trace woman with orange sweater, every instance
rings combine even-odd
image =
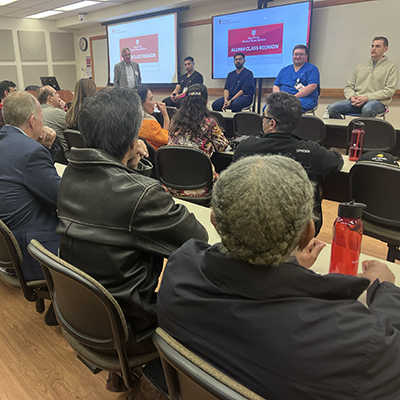
[[[167,144],[168,140],[168,131],[170,122],[165,103],[154,101],[152,93],[147,85],[141,85],[136,88],[136,90],[141,99],[144,112],[142,124],[139,133],[139,137],[146,140],[147,143],[151,144],[156,151],[160,147]],[[164,122],[163,129],[153,115],[155,104],[163,116]]]

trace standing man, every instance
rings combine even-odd
[[[293,65],[289,65],[281,69],[274,83],[273,92],[283,91],[294,95],[300,100],[302,107],[303,113],[316,107],[320,89],[320,75],[317,67],[307,62],[308,48],[304,45],[296,45],[293,50]]]
[[[3,100],[11,93],[17,90],[16,85],[14,82],[8,80],[4,80],[0,82],[0,130],[5,124],[2,112],[3,104]]]
[[[332,104],[327,107],[329,118],[338,119],[343,119],[342,115],[351,114],[359,114],[364,117],[375,117],[379,114],[385,112],[385,106],[389,105],[397,87],[398,79],[398,66],[387,58],[384,54],[388,49],[388,38],[381,36],[374,38],[371,47],[371,59],[364,63],[359,64],[355,69],[352,76],[349,78],[347,86],[344,89],[344,95],[347,100],[340,101]]]
[[[240,157],[258,154],[280,154],[287,155],[299,162],[307,172],[309,178],[314,184],[314,208],[316,235],[320,231],[322,224],[322,215],[320,191],[320,179],[340,171],[343,164],[342,156],[336,152],[328,150],[313,141],[300,138],[293,133],[297,128],[300,122],[302,115],[302,107],[298,98],[285,92],[277,92],[270,95],[267,99],[263,117],[263,129],[265,136],[261,138],[259,137],[251,136],[239,144],[233,156],[233,161],[237,161]]]
[[[242,53],[236,53],[234,56],[234,62],[236,69],[228,74],[224,89],[224,96],[214,101],[212,105],[213,110],[220,111],[230,109],[234,112],[240,111],[244,108],[250,106],[253,100],[253,96],[255,91],[254,78],[252,71],[249,70],[244,67],[245,61],[245,55]]]
[[[131,50],[127,47],[123,47],[121,51],[121,55],[123,60],[116,64],[114,68],[114,87],[134,88],[141,84],[142,80],[140,71],[139,64],[131,60]]]
[[[38,100],[41,105],[43,113],[43,123],[53,129],[56,133],[57,140],[59,145],[61,146],[66,158],[69,153],[68,146],[63,134],[64,130],[68,129],[66,122],[66,113],[63,108],[65,104],[63,100],[60,97],[57,91],[53,87],[49,86],[42,86],[38,91]]]
[[[169,97],[166,98],[162,101],[168,106],[175,107],[179,108],[182,100],[179,95],[184,95],[188,87],[194,84],[203,84],[203,76],[199,73],[195,69],[194,57],[189,56],[184,59],[184,65],[186,73],[180,76],[178,80],[178,83]]]
[[[6,124],[0,131],[0,219],[11,229],[22,251],[23,259],[21,267],[26,280],[33,280],[44,279],[42,270],[38,262],[27,252],[27,245],[33,237],[38,240],[49,250],[57,255],[59,238],[54,232],[58,222],[56,210],[57,206],[57,193],[60,180],[52,161],[59,149],[54,149],[53,142],[56,136],[54,130],[43,126],[42,118],[43,114],[39,102],[28,92],[17,91],[9,95],[4,101],[3,113]]]

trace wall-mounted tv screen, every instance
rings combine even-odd
[[[127,47],[131,49],[131,59],[139,64],[143,83],[150,84],[177,83],[177,13],[172,13],[164,15],[137,20],[112,23],[107,26],[110,82],[113,82],[114,76],[114,65],[122,60],[121,53],[122,48]]]
[[[234,69],[233,57],[235,53],[240,52],[245,54],[246,60],[245,67],[252,70],[255,78],[272,78],[276,77],[281,68],[292,63],[292,51],[294,46],[298,44],[306,44],[309,48],[312,8],[312,1],[278,6],[231,14],[222,15],[213,17],[212,74],[213,79],[226,78],[227,74]]]

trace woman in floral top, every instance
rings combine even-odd
[[[196,84],[189,87],[186,92],[181,107],[175,116],[169,129],[168,145],[181,145],[195,147],[205,152],[211,158],[214,151],[223,151],[227,149],[229,145],[217,122],[212,118],[207,108],[208,95],[206,86],[200,84]],[[206,188],[195,190],[177,190],[170,188],[166,188],[167,191],[174,195],[194,197],[205,196],[210,194]],[[213,168],[214,182],[219,177]]]

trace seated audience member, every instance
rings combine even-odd
[[[93,95],[96,93],[96,84],[90,79],[79,79],[76,83],[74,90],[74,99],[72,104],[68,110],[66,117],[66,124],[69,129],[79,130],[78,123],[78,116],[84,99]]]
[[[374,38],[371,47],[371,57],[369,61],[357,65],[344,90],[344,95],[347,100],[343,100],[332,104],[327,107],[329,118],[338,119],[343,119],[342,115],[351,114],[359,114],[364,117],[375,117],[379,114],[385,112],[385,106],[389,105],[397,88],[398,78],[398,66],[387,58],[384,54],[388,49],[388,38],[379,36]]]
[[[230,108],[234,113],[240,111],[244,108],[250,106],[253,100],[253,96],[255,92],[254,77],[252,72],[244,67],[245,61],[245,55],[242,53],[236,53],[234,56],[234,62],[236,70],[230,72],[227,77],[224,89],[224,95],[212,103],[213,110],[218,111],[222,111]]]
[[[400,398],[399,370],[400,366],[400,289],[394,285],[394,276],[385,264],[373,260],[363,262],[363,271],[358,277],[339,274],[320,275],[308,269],[313,265],[325,244],[314,238],[313,207],[313,188],[303,168],[296,162],[288,157],[274,155],[245,157],[223,171],[213,190],[211,219],[223,241],[212,246],[197,240],[190,240],[171,256],[166,266],[157,301],[158,324],[181,343],[220,370],[266,399],[283,400],[337,399],[392,400]],[[368,308],[357,300],[366,288]]]
[[[78,116],[80,131],[87,148],[71,148],[69,164],[64,173],[60,186],[58,198],[59,225],[56,230],[60,235],[60,256],[97,280],[112,294],[123,310],[128,324],[130,333],[129,352],[139,354],[154,351],[151,336],[157,324],[155,303],[156,297],[155,290],[163,265],[163,260],[190,238],[208,239],[208,235],[204,228],[183,205],[176,205],[170,195],[165,192],[159,182],[133,170],[146,151],[143,141],[137,141],[142,118],[142,108],[139,96],[131,89],[119,88],[100,91],[85,100]]]
[[[42,86],[38,91],[38,100],[41,105],[43,113],[43,123],[51,128],[55,130],[57,139],[63,150],[66,157],[67,157],[69,153],[68,146],[64,137],[63,132],[67,129],[66,120],[66,113],[63,109],[65,105],[64,101],[61,99],[57,91],[53,87],[49,86]]]
[[[203,76],[199,72],[194,69],[195,65],[193,57],[189,56],[184,59],[184,65],[186,72],[179,77],[178,82],[170,96],[164,99],[163,102],[167,106],[179,108],[181,104],[182,100],[181,95],[185,94],[188,87],[194,84],[203,84]]]
[[[168,145],[181,145],[195,147],[206,153],[210,158],[215,151],[224,151],[228,146],[228,141],[222,132],[218,124],[212,117],[207,107],[208,97],[207,87],[199,83],[189,87],[185,95],[185,97],[179,110],[173,120],[169,132]],[[206,196],[210,194],[206,189],[188,190],[179,190],[170,188],[166,188],[167,191],[175,195],[183,196],[196,197]],[[214,181],[218,178],[218,174],[214,171]]]
[[[139,85],[136,90],[142,102],[143,114],[143,118],[139,133],[139,137],[146,140],[147,143],[151,144],[156,151],[161,146],[166,145],[168,140],[168,129],[170,125],[170,120],[164,103],[154,101],[152,93],[147,85]],[[156,105],[163,117],[163,128],[152,114]]]
[[[5,124],[4,119],[2,114],[3,100],[11,93],[17,90],[16,85],[14,82],[8,80],[4,80],[0,82],[0,130]]]
[[[311,181],[315,182],[315,204],[314,213],[316,217],[316,233],[318,234],[322,225],[322,216],[320,192],[320,179],[340,171],[343,165],[343,158],[339,153],[328,150],[313,141],[300,138],[293,133],[297,128],[300,122],[302,115],[302,107],[298,98],[293,95],[283,92],[277,92],[271,94],[267,99],[263,117],[263,129],[265,136],[260,138],[260,137],[251,136],[247,139],[242,141],[236,149],[233,158],[233,162],[243,156],[257,154],[279,154],[288,155],[301,163],[308,175]]]
[[[283,91],[295,95],[301,101],[303,113],[313,109],[317,106],[319,93],[320,77],[318,68],[314,65],[307,62],[308,48],[304,45],[296,45],[293,50],[293,65],[289,65],[281,69],[274,83],[273,92]]]
[[[53,160],[60,149],[53,144],[55,133],[51,128],[43,127],[42,118],[42,110],[37,100],[29,92],[14,92],[4,99],[3,113],[6,124],[0,131],[0,218],[12,231],[21,249],[23,257],[22,270],[26,281],[44,279],[43,273],[39,263],[27,252],[27,245],[31,239],[37,239],[49,250],[57,255],[59,238],[55,231],[58,221],[56,210],[57,206],[57,195],[60,179],[53,164]]]

